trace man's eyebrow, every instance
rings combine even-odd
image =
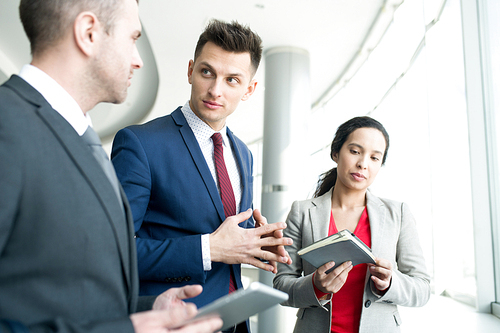
[[[210,71],[215,73],[216,72],[214,68],[208,62],[204,61],[200,62],[200,65],[207,67]],[[230,73],[225,76],[229,77],[244,77],[244,74],[242,73]]]

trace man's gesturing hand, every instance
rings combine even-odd
[[[292,262],[291,258],[288,253],[285,249],[283,245],[268,247],[264,247],[263,249],[274,253],[280,256],[280,258],[288,258],[288,261],[283,263],[289,264],[293,263]],[[253,213],[255,224],[255,228],[261,227],[267,225],[267,219],[262,215],[258,209],[255,209]],[[261,236],[263,238],[268,237],[283,238],[283,234],[282,230],[276,230],[269,234],[265,234]],[[269,262],[274,268],[272,272],[275,274],[277,273],[277,262],[270,260]]]
[[[211,260],[215,262],[223,262],[227,264],[239,264],[244,263],[249,264],[267,271],[276,272],[275,266],[263,262],[256,258],[260,258],[271,262],[276,261],[288,264],[291,260],[288,254],[282,246],[293,244],[291,239],[282,237],[281,230],[286,229],[286,224],[282,222],[272,224],[262,223],[262,216],[259,212],[256,217],[260,220],[259,224],[257,228],[245,229],[238,226],[238,224],[248,219],[252,214],[252,209],[228,218],[209,236],[211,256]]]

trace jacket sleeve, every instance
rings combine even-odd
[[[415,220],[408,207],[404,202],[400,204],[401,227],[396,247],[396,261],[397,267],[393,267],[392,281],[389,289],[378,301],[391,304],[395,304],[403,306],[416,307],[425,305],[429,299],[430,295],[430,278],[427,272],[423,252],[420,244]],[[373,292],[374,288],[373,282],[370,282],[372,293],[376,296]]]
[[[84,325],[78,325],[68,321],[63,318],[55,318],[52,320],[41,323],[25,326],[19,322],[5,319],[0,319],[0,332],[4,333],[48,333],[52,332],[63,333],[105,333],[114,332],[133,333],[134,329],[131,320],[127,317],[119,319],[104,322],[92,323]]]
[[[136,236],[137,253],[139,274],[141,279],[157,281],[164,281],[168,278],[179,279],[189,278],[191,283],[204,283],[207,275],[203,269],[201,235],[189,235],[180,237],[160,240]],[[132,130],[125,128],[118,132],[114,139],[112,151],[112,160],[118,178],[126,194],[132,210],[134,221],[134,226],[136,234],[140,229],[147,211],[152,191],[153,182],[147,155],[139,139]]]
[[[300,249],[302,245],[302,234],[304,214],[300,207],[300,202],[297,201],[293,203],[286,221],[287,227],[284,231],[284,237],[290,237],[293,241],[293,245],[287,246],[287,250],[292,260],[292,265],[278,263],[278,271],[273,281],[273,287],[289,294],[289,299],[281,305],[299,308],[322,307],[326,309],[322,303],[316,297],[314,290],[312,278],[313,273],[303,276],[304,269],[302,260],[297,253]]]

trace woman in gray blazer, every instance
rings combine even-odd
[[[426,271],[424,257],[419,243],[415,221],[406,204],[376,197],[368,191],[381,167],[385,162],[389,145],[389,137],[384,127],[371,117],[356,117],[341,125],[337,131],[331,147],[331,156],[338,166],[324,174],[318,184],[314,199],[294,202],[287,219],[287,228],[284,232],[285,236],[293,239],[293,245],[286,248],[294,262],[290,265],[278,264],[278,272],[274,280],[274,287],[289,294],[289,300],[282,304],[299,308],[294,333],[324,332],[399,332],[401,323],[397,305],[408,306],[424,306],[430,297],[429,276]],[[317,268],[299,258],[297,251],[323,238],[344,229],[350,230],[370,247],[376,258],[376,265],[362,264],[354,266],[349,262],[345,262],[329,273],[325,273],[334,266],[333,261]]]

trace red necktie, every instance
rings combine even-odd
[[[220,133],[213,133],[212,138],[214,145],[214,159],[217,176],[218,181],[220,190],[220,194],[226,218],[230,216],[236,215],[236,204],[233,190],[228,173],[226,167],[223,154],[222,137]],[[235,279],[231,268],[231,277],[230,279],[229,294],[237,289]]]

